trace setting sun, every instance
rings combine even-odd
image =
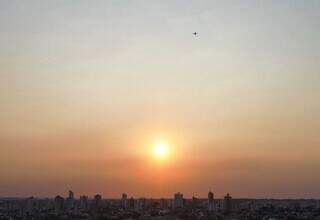
[[[162,143],[159,143],[155,144],[154,148],[154,152],[157,157],[165,157],[168,153],[168,146],[166,144]]]

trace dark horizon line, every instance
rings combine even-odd
[[[232,195],[229,195],[233,198],[231,199],[240,200],[320,200],[320,197],[317,198],[313,197],[308,198],[304,197],[286,198],[275,198],[269,197],[271,198],[264,197],[266,198],[246,197],[232,197]],[[60,196],[64,198],[68,198],[68,196],[62,196],[58,194],[59,195],[49,197],[41,196],[0,196],[0,199],[26,199],[30,198],[41,199],[53,199],[57,196]],[[134,198],[135,200],[140,199],[150,199],[159,200],[163,199],[170,200],[174,200],[174,198],[172,197],[148,197],[140,196],[138,197],[128,196],[127,199]],[[119,197],[115,198],[109,197],[104,197],[100,194],[94,194],[97,195],[101,195],[103,200],[120,200],[123,198]],[[205,197],[193,197],[200,200],[206,200],[209,198]],[[215,200],[222,200],[225,198],[223,197],[214,197]],[[88,195],[81,195],[79,196],[74,198],[76,200],[80,200],[80,196],[86,196]],[[184,199],[188,200],[192,200],[194,198],[192,197],[185,197]],[[89,195],[87,199],[94,199],[94,196],[90,197]]]

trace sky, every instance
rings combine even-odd
[[[28,1],[0,0],[0,196],[45,196],[65,195],[70,188],[78,195],[101,193],[104,197],[115,198],[126,192],[129,196],[162,197],[172,197],[173,193],[180,191],[187,197],[195,196],[204,197],[210,189],[219,197],[229,193],[234,197],[275,198],[320,198],[320,176],[316,175],[320,167],[320,64],[320,1],[275,0],[263,1],[163,0],[159,1],[143,0],[32,0]],[[157,142],[167,145],[168,153],[163,157],[156,156],[152,149]]]

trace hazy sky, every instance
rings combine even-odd
[[[126,192],[131,196],[170,196],[177,191],[181,191],[187,196],[205,196],[210,188],[219,197],[228,192],[235,197],[320,197],[320,121],[320,1],[276,0],[272,1],[154,0],[51,0],[0,0],[0,196],[51,196],[65,193],[72,188],[78,195],[100,193],[106,197],[119,197],[122,192]],[[169,156],[160,162],[151,152],[154,144],[160,140],[169,146]]]

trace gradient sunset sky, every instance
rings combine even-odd
[[[101,193],[105,197],[119,197],[123,191],[132,196],[171,197],[174,192],[181,191],[188,197],[195,196],[204,197],[210,189],[219,197],[228,192],[234,197],[320,198],[320,1],[314,0],[301,1],[293,0],[247,1],[179,0],[54,0],[0,0],[0,196],[52,196],[65,193],[71,188],[77,195]],[[155,143],[168,144],[168,154],[163,158],[157,157],[152,151]]]

